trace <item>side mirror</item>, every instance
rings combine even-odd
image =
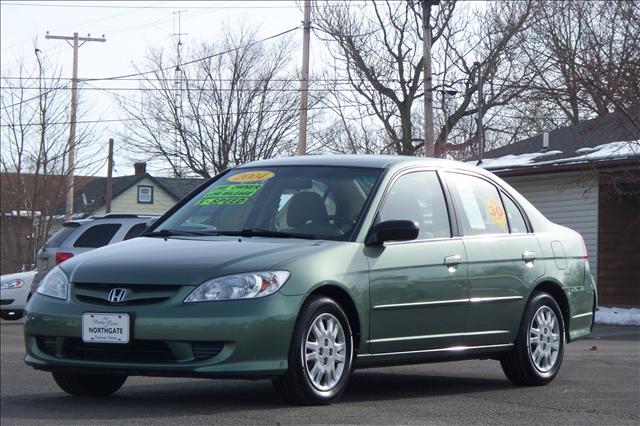
[[[409,241],[417,238],[419,231],[418,225],[414,221],[406,220],[390,220],[375,224],[370,230],[365,241],[365,245],[379,245],[387,241]]]

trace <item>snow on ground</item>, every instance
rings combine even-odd
[[[640,308],[635,308],[599,307],[596,313],[595,323],[603,325],[615,325],[636,326],[640,326]]]

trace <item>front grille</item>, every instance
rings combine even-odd
[[[57,347],[57,337],[41,336],[36,336],[36,342],[39,349],[43,352],[49,355],[54,356],[56,355]]]
[[[220,353],[224,347],[224,343],[220,342],[198,342],[192,344],[193,355],[196,360],[202,360],[214,357]]]
[[[14,299],[1,299],[0,301],[0,305],[8,305],[14,302]]]
[[[64,358],[95,361],[132,362],[171,363],[176,362],[176,358],[166,343],[161,341],[143,340],[138,340],[128,344],[110,344],[86,343],[78,338],[65,338],[63,348]]]
[[[177,285],[128,285],[106,284],[91,284],[77,283],[73,285],[75,297],[82,302],[95,305],[108,306],[115,305],[108,300],[109,292],[115,288],[127,290],[124,300],[116,304],[118,306],[126,306],[152,304],[164,302],[174,296],[181,286]]]

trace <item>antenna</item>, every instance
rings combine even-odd
[[[176,47],[176,64],[174,82],[174,97],[176,122],[174,138],[174,150],[175,160],[174,173],[176,177],[180,177],[181,173],[181,127],[183,119],[182,96],[182,83],[183,73],[181,59],[182,35],[188,35],[181,32],[181,13],[187,10],[173,11],[173,37],[177,38]]]

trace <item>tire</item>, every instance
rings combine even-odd
[[[53,372],[52,375],[57,385],[65,392],[77,396],[108,396],[112,394],[122,387],[128,377],[125,375],[79,374],[71,373]]]
[[[565,343],[565,328],[562,313],[555,299],[547,293],[537,292],[533,296],[526,307],[515,344],[513,350],[501,357],[501,366],[508,379],[515,385],[535,386],[544,385],[550,383],[558,373],[563,359]]]
[[[312,296],[302,307],[294,328],[288,359],[288,370],[286,374],[273,380],[274,386],[288,402],[301,405],[326,405],[340,397],[348,384],[353,358],[353,340],[351,328],[346,315],[340,306],[332,299],[322,296]]]

